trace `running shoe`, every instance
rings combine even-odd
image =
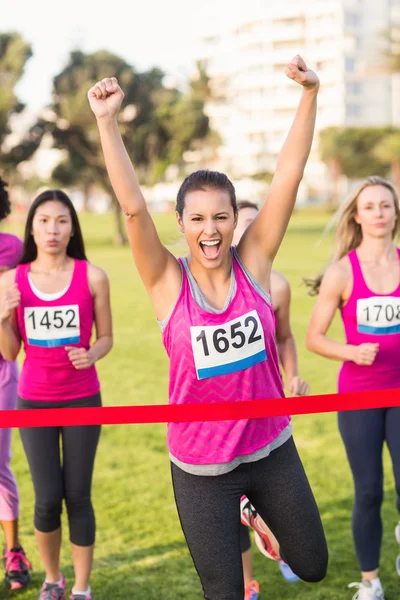
[[[378,589],[372,585],[369,581],[363,581],[352,583],[347,586],[350,588],[357,588],[358,590],[354,595],[352,600],[384,600],[384,595],[383,590],[381,586],[378,587]]]
[[[279,560],[279,567],[282,574],[286,581],[293,583],[299,581],[300,578],[293,572],[289,565],[282,560]]]
[[[92,600],[92,596],[90,592],[89,595],[81,594],[77,593],[79,594],[74,593],[76,594],[72,594],[69,596],[69,600]]]
[[[253,529],[255,537],[255,540],[257,547],[262,554],[268,558],[275,561],[279,561],[279,556],[275,553],[268,536],[258,524],[258,514],[246,496],[242,496],[240,506],[241,520],[242,524]]]
[[[42,586],[41,592],[38,600],[65,600],[66,594],[66,585],[64,575],[61,578],[61,585],[57,583],[52,583],[44,582]]]
[[[6,574],[5,575],[6,584],[10,590],[15,590],[24,588],[29,584],[30,580],[29,571],[33,567],[27,558],[22,547],[10,549],[10,551],[4,550],[3,559]]]
[[[400,520],[399,522],[395,528],[395,536],[398,543],[399,545],[400,543]],[[400,554],[399,554],[396,559],[396,570],[399,576],[400,576]]]
[[[256,580],[252,580],[246,585],[245,590],[245,595],[244,600],[258,600],[259,598],[259,585],[257,581]]]

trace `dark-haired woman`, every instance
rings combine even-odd
[[[29,582],[29,570],[31,566],[20,543],[18,533],[19,499],[17,485],[10,468],[12,430],[0,428],[0,523],[4,532],[6,544],[3,555],[6,585],[12,590],[24,588]],[[0,353],[0,410],[15,410],[17,403],[17,393],[18,367],[16,361],[7,361]],[[0,276],[10,269],[15,267],[19,261],[22,249],[22,241],[16,236],[5,233],[0,233]],[[8,194],[6,182],[0,176],[0,221],[4,220],[11,212],[11,206]]]
[[[41,193],[32,204],[27,219],[22,257],[17,268],[6,273],[0,281],[0,350],[7,360],[15,360],[23,343],[25,358],[18,385],[18,408],[31,410],[49,407],[95,407],[101,405],[100,387],[94,363],[108,353],[112,346],[112,328],[108,278],[101,269],[88,263],[77,214],[68,196],[64,192],[51,190]],[[91,498],[91,482],[100,430],[98,426],[72,426],[67,427],[33,428],[21,429],[21,437],[31,472],[35,494],[35,534],[46,577],[40,593],[40,600],[60,600],[65,598],[66,584],[59,567],[61,536],[60,518],[63,498],[66,504],[75,573],[75,581],[70,598],[77,600],[92,599],[89,584],[95,537],[95,521]],[[93,324],[96,328],[97,340],[90,346]],[[59,451],[60,437],[62,445],[62,459]]]
[[[123,99],[123,93],[114,77],[98,82],[88,93],[91,107],[96,116],[109,175],[117,197],[127,218],[128,235],[136,264],[163,330],[163,341],[170,359],[170,402],[176,404],[225,402],[284,396],[275,339],[273,310],[269,294],[271,266],[282,240],[295,203],[297,191],[310,150],[315,122],[318,79],[299,57],[295,57],[285,73],[304,87],[295,121],[282,151],[266,204],[244,234],[236,250],[231,247],[237,216],[235,189],[225,174],[207,171],[195,172],[184,181],[178,194],[177,210],[178,224],[189,246],[189,256],[179,261],[161,244],[118,130],[116,115]],[[181,524],[204,590],[204,597],[209,600],[244,600],[243,572],[241,563],[239,507],[242,494],[246,495],[278,539],[284,559],[302,579],[319,582],[325,575],[327,566],[327,549],[323,530],[315,501],[291,435],[290,417],[279,417],[236,421],[170,423],[168,435],[174,491]]]

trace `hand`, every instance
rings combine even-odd
[[[291,396],[306,396],[309,392],[309,384],[298,376],[293,377],[288,385],[288,390]]]
[[[1,302],[0,309],[0,321],[3,322],[8,321],[11,317],[15,309],[20,305],[21,299],[21,295],[19,290],[17,284],[14,283],[12,287],[5,292]]]
[[[375,343],[364,343],[354,347],[354,353],[353,360],[356,364],[361,365],[367,366],[372,365],[379,350],[379,344]]]
[[[286,68],[285,73],[288,78],[292,79],[307,89],[318,89],[319,85],[319,79],[315,72],[314,72],[307,67],[303,59],[298,55],[296,55]]]
[[[110,118],[116,116],[124,98],[124,94],[118,83],[117,78],[113,77],[111,78],[106,78],[96,83],[88,92],[88,98],[90,106],[97,119]]]
[[[65,349],[68,353],[68,357],[75,369],[79,370],[88,369],[94,364],[95,360],[93,355],[90,349],[88,350],[82,348],[66,346]]]

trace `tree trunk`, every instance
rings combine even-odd
[[[86,182],[83,186],[83,195],[82,208],[82,212],[90,212],[89,201],[90,203],[90,192],[92,188],[92,184],[88,182]]]
[[[115,219],[116,231],[114,239],[114,243],[117,245],[127,245],[127,238],[126,234],[123,220],[123,216],[121,208],[118,202],[113,197],[113,210]]]
[[[86,182],[84,185],[83,190],[83,196],[82,211],[86,213],[91,211],[90,210],[89,205],[90,200],[91,184],[90,182]]]
[[[334,158],[329,161],[329,166],[331,174],[332,180],[332,190],[331,199],[332,209],[335,210],[340,206],[340,195],[339,184],[342,173],[340,161],[336,158]]]
[[[398,161],[393,161],[391,166],[393,181],[397,192],[400,196],[400,160]]]

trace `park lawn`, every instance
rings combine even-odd
[[[95,600],[176,600],[200,600],[203,596],[178,520],[173,498],[165,439],[166,425],[103,426],[94,478],[93,497],[97,521],[97,545],[91,586]],[[82,223],[90,260],[107,271],[111,281],[115,344],[111,354],[98,364],[104,405],[158,404],[167,402],[167,360],[152,309],[136,271],[128,248],[120,248],[112,246],[113,222],[110,215],[82,215]],[[295,438],[319,506],[327,537],[330,553],[329,573],[321,584],[285,583],[277,566],[254,549],[254,575],[260,583],[262,599],[335,600],[352,597],[352,590],[345,590],[348,583],[359,579],[350,530],[353,489],[345,454],[337,429],[335,414],[297,416],[293,419]],[[301,372],[315,394],[334,392],[339,363],[335,364],[309,353],[304,346],[305,332],[314,302],[306,293],[300,278],[315,275],[326,263],[329,251],[329,237],[317,245],[329,216],[318,210],[295,213],[275,266],[286,274],[292,285],[292,325],[297,340]],[[36,547],[33,532],[33,496],[31,480],[19,437],[16,431],[13,440],[13,468],[18,481],[21,498],[21,539],[34,567],[31,587],[11,596],[0,582],[0,598],[17,597],[23,600],[36,600],[44,576]],[[387,453],[385,449],[386,482],[383,515],[385,530],[382,551],[381,576],[387,600],[398,600],[400,584],[394,568],[398,548],[392,532],[397,519],[393,478]],[[177,233],[173,214],[155,216],[161,237],[178,254],[184,252],[182,237]],[[73,581],[73,572],[68,544],[67,521],[63,515],[65,535],[62,552],[62,569],[70,585]],[[338,318],[332,330],[339,340],[343,334]]]

